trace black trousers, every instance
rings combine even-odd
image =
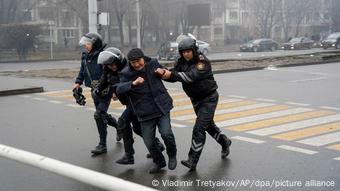
[[[219,95],[217,91],[215,92],[208,96],[204,98],[200,99],[191,99],[197,118],[195,124],[193,128],[192,137],[191,147],[188,155],[191,160],[195,163],[197,163],[199,159],[203,149],[206,139],[206,132],[216,140],[221,146],[227,146],[226,140],[221,137],[224,136],[216,125],[213,119],[215,114],[215,112],[218,102]]]
[[[107,132],[107,125],[114,126],[112,127],[117,127],[117,122],[115,118],[111,115],[107,113],[111,100],[112,96],[112,92],[105,96],[98,96],[93,93],[91,94],[94,102],[95,108],[96,110],[94,114],[94,118],[96,122],[97,128],[99,134],[99,138],[100,138],[99,144],[102,145],[106,146]]]

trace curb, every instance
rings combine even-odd
[[[3,96],[7,96],[23,94],[36,93],[40,93],[44,91],[43,87],[32,87],[28,88],[13,89],[7,90],[0,90],[0,97]]]

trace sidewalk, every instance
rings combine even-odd
[[[0,96],[5,96],[22,94],[33,93],[37,93],[42,92],[44,91],[42,86],[40,86],[32,82],[28,82],[27,80],[19,78],[16,78],[4,76],[0,76],[0,81],[3,83],[0,83]]]

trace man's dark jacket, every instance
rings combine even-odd
[[[141,71],[135,70],[129,63],[129,66],[124,68],[120,74],[120,83],[117,85],[116,92],[119,95],[126,95],[134,111],[137,116],[139,121],[144,121],[156,118],[166,114],[173,108],[173,104],[172,99],[168,93],[160,77],[156,76],[154,71],[158,68],[162,67],[156,59],[152,59],[148,57],[144,57],[145,62],[145,66]],[[136,86],[132,85],[133,81],[139,77],[144,77],[144,83]]]

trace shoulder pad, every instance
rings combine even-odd
[[[205,60],[204,56],[200,54],[199,56],[199,60],[202,62],[205,61]]]

